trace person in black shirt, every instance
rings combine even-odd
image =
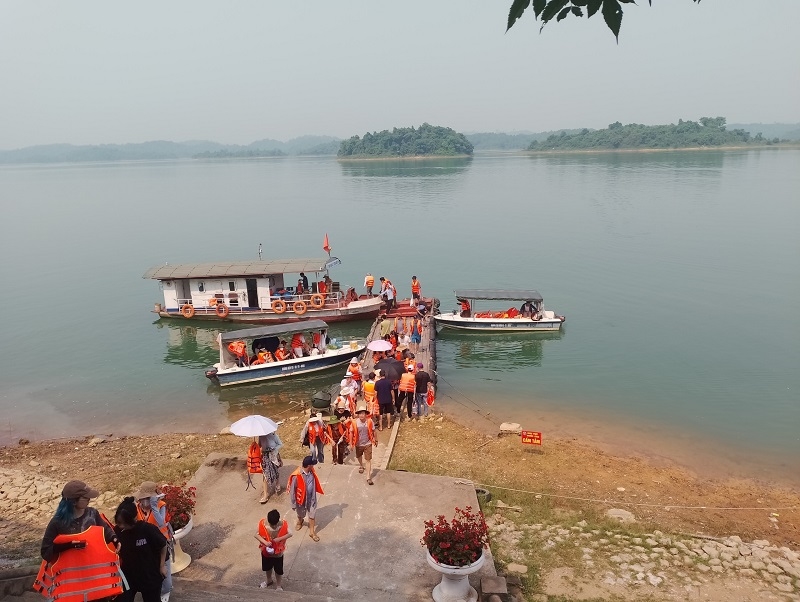
[[[424,366],[421,362],[416,364],[415,390],[415,402],[418,417],[428,416],[429,411],[429,407],[427,404],[427,392],[432,379],[431,380],[430,374],[423,370]]]
[[[128,581],[130,589],[124,592],[117,600],[121,602],[133,602],[136,593],[141,592],[143,602],[160,602],[162,581],[166,576],[167,540],[156,526],[137,519],[137,511],[133,497],[126,497],[116,510],[115,517],[115,531],[121,543],[121,548],[119,552],[120,566]]]

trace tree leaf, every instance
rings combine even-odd
[[[533,9],[536,17],[538,18],[546,6],[547,0],[533,0]]]
[[[527,9],[530,4],[530,0],[514,0],[509,12],[507,26],[507,31],[511,28],[518,19],[522,16],[523,12]]]
[[[577,6],[572,6],[571,10],[574,15],[578,17],[582,17],[583,13],[582,9]]]
[[[603,0],[589,0],[588,5],[588,17],[593,16],[601,7],[603,3]]]
[[[544,25],[548,22],[554,17],[565,7],[569,0],[549,0],[548,4],[542,13],[541,18]]]
[[[619,30],[620,30],[623,12],[617,0],[603,0],[603,5],[602,12],[606,23],[609,28],[614,34],[618,43]]]
[[[568,16],[571,12],[571,7],[566,7],[560,11],[557,17],[557,22],[559,22]]]

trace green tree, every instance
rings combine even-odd
[[[603,15],[606,24],[618,40],[623,15],[622,4],[635,4],[634,0],[514,0],[509,11],[506,32],[520,19],[528,8],[532,8],[535,18],[541,20],[542,24],[540,30],[554,18],[559,22],[570,16],[589,18],[599,12]],[[691,0],[697,4],[701,0]],[[652,5],[652,0],[648,0],[648,4]]]

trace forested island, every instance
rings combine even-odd
[[[527,150],[577,150],[654,149],[741,146],[752,144],[761,145],[768,145],[782,142],[777,137],[771,140],[765,139],[760,132],[754,136],[742,129],[726,130],[726,117],[701,117],[699,122],[679,120],[678,124],[658,125],[650,126],[639,124],[624,125],[619,122],[611,123],[607,129],[594,130],[584,129],[577,133],[569,134],[565,132],[554,134],[541,141],[532,141]]]
[[[432,125],[425,123],[418,128],[394,128],[391,132],[387,130],[373,133],[366,133],[363,138],[355,136],[341,142],[337,156],[341,159],[417,157],[452,156],[472,156],[474,149],[472,143],[463,135],[450,128]]]

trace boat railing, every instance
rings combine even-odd
[[[294,303],[298,301],[304,302],[308,310],[325,308],[330,309],[338,309],[345,305],[343,293],[336,291],[323,294],[315,293],[291,294],[263,296],[259,298],[259,306],[262,311],[267,310],[272,311],[273,302],[280,300],[285,301],[288,311],[292,309]],[[221,297],[218,293],[207,297],[177,299],[178,308],[182,308],[185,304],[193,307],[196,314],[213,314],[218,313],[218,306],[222,304],[227,306],[229,313],[244,313],[252,310],[243,295],[238,295],[234,298]],[[319,295],[322,295],[324,303],[321,307],[314,307],[314,303],[319,304]]]

